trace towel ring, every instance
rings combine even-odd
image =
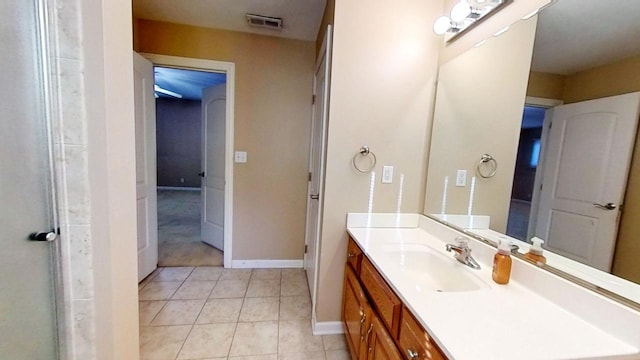
[[[479,175],[483,178],[489,178],[493,177],[496,173],[498,166],[497,162],[494,157],[488,154],[483,154],[480,160],[477,165],[477,171]],[[487,167],[489,167],[489,171],[486,170]]]
[[[367,173],[371,171],[375,166],[377,161],[375,154],[371,151],[367,145],[363,145],[358,152],[354,155],[352,159],[352,163],[355,169],[360,172],[363,173]],[[360,168],[357,164],[357,159],[360,157],[368,157],[370,154],[372,158],[370,166],[366,168]]]

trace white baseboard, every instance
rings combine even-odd
[[[233,260],[231,268],[303,268],[303,259],[299,260]]]
[[[157,186],[157,190],[169,190],[188,191],[201,191],[201,188],[199,187],[183,187],[165,186]]]
[[[343,334],[344,330],[342,324],[343,323],[339,321],[321,322],[315,322],[315,320],[312,324],[312,329],[313,335],[324,335]]]

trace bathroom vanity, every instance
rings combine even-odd
[[[514,257],[511,280],[507,285],[496,285],[491,278],[491,261],[495,252],[494,248],[475,239],[468,239],[472,255],[482,268],[477,270],[456,261],[451,253],[445,251],[446,245],[464,234],[424,216],[413,214],[348,214],[347,227],[350,238],[347,250],[342,311],[342,319],[352,359],[492,359],[640,359],[640,312],[620,304],[540,269]]]

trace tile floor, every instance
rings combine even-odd
[[[169,267],[159,269],[139,284],[140,330],[140,343],[141,359],[157,360],[174,359],[283,360],[295,359],[314,360],[346,360],[350,358],[343,335],[313,336],[311,330],[311,302],[304,269],[224,269],[220,267]]]

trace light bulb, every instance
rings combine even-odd
[[[455,22],[462,22],[465,18],[471,14],[471,7],[468,1],[464,0],[461,0],[456,4],[452,7],[450,15],[451,15],[451,19]]]
[[[438,35],[442,35],[446,33],[451,27],[451,20],[446,16],[441,16],[434,22],[433,29],[434,33]]]

